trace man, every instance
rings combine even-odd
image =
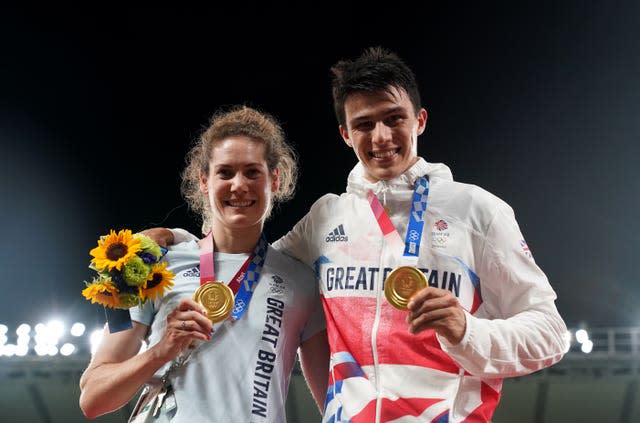
[[[319,280],[331,352],[331,368],[323,421],[380,422],[394,421],[465,422],[490,422],[500,399],[503,378],[526,375],[559,362],[566,350],[566,327],[555,306],[555,292],[529,252],[512,210],[505,202],[477,186],[454,182],[448,166],[429,163],[417,155],[418,136],[424,132],[427,120],[413,72],[397,55],[381,48],[370,48],[355,60],[340,61],[331,68],[334,107],[341,136],[360,161],[349,174],[346,193],[321,196],[289,233],[273,245],[313,267]],[[427,285],[413,295],[406,293],[407,285]]]

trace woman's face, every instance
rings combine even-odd
[[[232,136],[216,143],[212,150],[212,155],[209,165],[209,175],[201,175],[200,187],[203,192],[208,196],[215,225],[217,223],[231,229],[243,229],[258,225],[262,227],[271,202],[272,195],[278,188],[278,171],[269,172],[265,158],[264,144],[244,136]]]

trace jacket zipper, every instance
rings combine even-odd
[[[385,254],[385,244],[383,239],[380,251],[379,266],[381,270],[378,274],[378,279],[376,287],[376,312],[372,329],[371,338],[374,366],[374,371],[376,395],[376,400],[375,423],[380,423],[381,407],[382,403],[378,353],[377,346],[377,334],[380,321],[382,292],[383,262],[383,258]],[[380,183],[383,187],[383,206],[386,206],[386,192],[387,190],[386,181],[380,181]]]

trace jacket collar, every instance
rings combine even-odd
[[[439,178],[451,181],[453,179],[451,171],[448,166],[442,163],[430,163],[419,157],[419,160],[405,172],[396,178],[384,181],[378,181],[374,183],[367,180],[364,175],[364,168],[359,161],[349,174],[347,182],[347,193],[366,196],[366,192],[370,189],[377,195],[387,191],[395,192],[396,191],[413,190],[416,180],[423,175],[427,175],[430,181],[435,178]]]

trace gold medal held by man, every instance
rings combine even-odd
[[[385,295],[390,304],[401,310],[407,310],[407,305],[411,297],[418,291],[427,286],[427,280],[424,274],[417,268],[410,266],[402,266],[393,270],[387,277],[384,283],[384,289]]]
[[[226,320],[232,312],[234,304],[234,294],[230,287],[225,283],[218,281],[213,281],[201,285],[195,292],[193,299],[207,309],[207,314],[212,323],[215,323]]]

